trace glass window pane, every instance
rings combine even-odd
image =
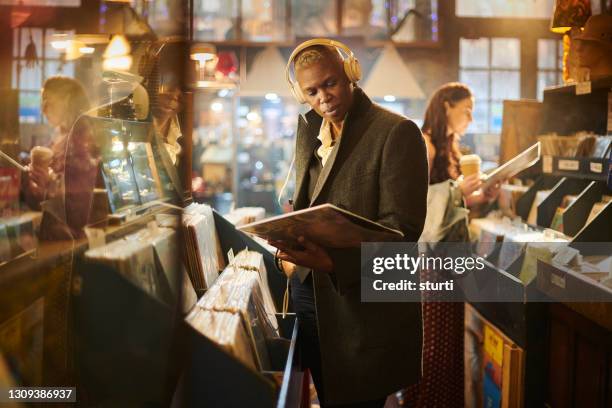
[[[493,67],[504,68],[520,68],[520,40],[508,38],[493,38],[491,43],[492,53],[492,59],[491,64]]]
[[[491,71],[491,98],[495,100],[514,99],[520,99],[520,72],[516,71]]]
[[[292,20],[292,24],[295,36],[302,37],[318,37],[333,36],[337,35],[336,8],[336,2],[325,0],[314,0],[308,1],[292,0],[291,6]]]
[[[369,23],[370,29],[372,33],[379,32],[386,34],[387,30],[387,0],[371,0],[372,7],[369,19]]]
[[[499,102],[492,102],[490,105],[490,110],[491,112],[490,117],[490,121],[489,132],[494,133],[500,133],[502,128],[503,108],[503,103]]]
[[[282,41],[287,39],[285,23],[286,19],[286,4],[284,0],[242,0],[242,21],[243,39],[253,41]]]
[[[32,56],[35,52],[37,58],[40,59],[42,58],[42,29],[36,28],[26,29],[24,28],[15,30],[15,32],[19,32],[21,36],[21,45],[18,56],[22,58],[26,58],[26,51],[28,51]]]
[[[13,61],[12,76],[12,87],[13,89],[17,89],[18,87],[18,69],[20,62],[18,61]]]
[[[554,0],[456,0],[456,15],[462,17],[514,17],[527,18],[550,19],[552,15]]]
[[[54,48],[50,43],[59,37],[54,37],[54,34],[65,34],[67,38],[72,38],[74,34],[74,31],[63,31],[59,30],[57,31],[53,29],[45,29],[45,58],[61,58],[61,52]]]
[[[488,130],[488,102],[486,99],[482,100],[476,99],[473,112],[473,121],[467,129],[467,133],[486,133]]]
[[[45,78],[57,75],[67,76],[70,77],[74,77],[74,62],[67,62],[63,64],[59,61],[46,61],[45,66]]]
[[[238,4],[236,0],[194,0],[194,35],[196,40],[217,41],[237,39],[236,24],[236,18],[238,14],[237,7]],[[155,2],[158,4],[163,5],[163,2]],[[159,13],[164,14],[160,10]]]
[[[543,100],[543,90],[547,87],[559,84],[557,78],[561,79],[556,72],[552,71],[538,71],[537,89],[538,99]]]
[[[476,99],[489,99],[489,71],[472,71],[462,70],[460,73],[460,81],[468,85],[471,89]]]
[[[22,91],[19,95],[19,114],[21,123],[36,123],[40,121],[41,107],[41,97],[40,92],[32,92]]]
[[[552,69],[556,68],[557,50],[557,40],[542,39],[538,39],[538,69]]]
[[[489,66],[489,40],[485,38],[475,40],[462,38],[460,41],[460,67],[472,67],[483,68]]]
[[[19,88],[23,90],[34,90],[39,91],[42,87],[42,83],[41,79],[42,75],[42,68],[40,63],[32,67],[26,67],[24,61],[21,61],[21,68],[19,84]]]
[[[557,55],[557,67],[561,73],[563,67],[563,60],[564,50],[563,41],[557,41],[557,48],[558,46]]]

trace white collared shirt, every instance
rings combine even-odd
[[[323,166],[324,166],[326,162],[336,143],[339,136],[339,134],[335,141],[332,135],[332,123],[326,119],[323,119],[320,130],[319,134],[317,137],[321,142],[321,146],[317,150],[317,154],[321,159]]]

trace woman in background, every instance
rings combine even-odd
[[[42,92],[42,111],[48,122],[55,129],[49,151],[35,147],[32,152],[32,159],[25,189],[26,201],[33,209],[40,209],[40,202],[51,199],[58,199],[63,202],[58,208],[63,207],[60,214],[53,214],[58,220],[67,224],[71,236],[82,236],[82,228],[88,223],[96,180],[98,175],[99,153],[89,121],[82,115],[90,109],[90,103],[84,88],[77,80],[68,77],[54,76],[45,81]],[[46,152],[50,157],[44,158]]]
[[[428,105],[422,129],[428,151],[430,182],[428,197],[428,211],[424,230],[420,241],[427,244],[443,241],[450,242],[465,242],[469,240],[467,225],[469,209],[474,209],[492,201],[499,192],[497,186],[482,192],[480,175],[476,174],[466,177],[461,176],[459,141],[471,122],[474,99],[469,88],[462,83],[448,83],[437,89]],[[437,293],[423,292],[423,318],[424,330],[422,363],[423,374],[420,382],[411,386],[403,392],[403,405],[411,407],[464,407],[464,303],[459,301],[449,302]],[[434,281],[449,279],[442,271],[422,270],[421,280]]]

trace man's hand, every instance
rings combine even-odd
[[[278,258],[291,263],[311,268],[315,271],[320,272],[329,273],[333,271],[333,262],[325,249],[307,240],[303,237],[298,237],[298,243],[303,247],[300,249],[295,249],[281,241],[268,241],[270,245],[274,246],[280,250],[277,255]]]

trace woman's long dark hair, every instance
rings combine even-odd
[[[458,135],[447,136],[447,116],[444,102],[448,102],[451,107],[464,99],[472,97],[472,93],[466,85],[458,82],[454,82],[445,84],[436,91],[429,102],[425,115],[422,131],[430,136],[431,142],[435,148],[435,155],[431,167],[430,184],[434,184],[445,181],[449,179],[456,179],[460,174],[459,163],[460,153],[456,139]]]

